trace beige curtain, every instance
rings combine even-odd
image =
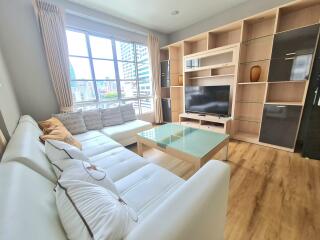
[[[50,72],[53,86],[61,112],[65,112],[72,111],[73,102],[70,81],[69,65],[67,41],[66,36],[63,10],[53,4],[46,2],[42,0],[34,0],[33,2],[35,10],[36,15],[38,19],[41,33],[45,50]]]
[[[6,145],[7,143],[5,138],[0,128],[0,161],[1,159],[1,158],[5,150]]]
[[[162,123],[163,121],[163,117],[161,99],[161,92],[160,71],[160,52],[159,39],[155,36],[149,33],[148,38],[148,45],[150,64],[152,76],[153,89],[154,93],[154,103],[155,119],[155,123]]]

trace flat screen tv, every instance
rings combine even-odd
[[[185,108],[186,112],[194,113],[207,114],[218,115],[229,116],[229,104],[230,86],[186,86],[185,91]]]

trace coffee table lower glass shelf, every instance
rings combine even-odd
[[[229,135],[217,133],[200,129],[193,128],[177,124],[168,123],[139,133],[137,135],[138,154],[142,156],[143,154],[143,145],[154,148],[180,159],[188,161],[194,164],[195,168],[198,169],[209,160],[217,153],[224,148],[225,154],[225,160],[227,160],[228,152]]]

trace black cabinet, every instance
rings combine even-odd
[[[170,65],[168,60],[164,61],[163,60],[160,64],[161,75],[161,87],[170,87]]]
[[[269,72],[268,81],[273,82],[278,81],[301,80],[308,80],[309,78],[313,57],[314,52],[317,41],[319,30],[319,25],[315,25],[281,33],[275,35],[274,40]]]
[[[272,53],[272,59],[279,58],[285,59],[283,58],[293,57],[298,55],[313,54],[316,46],[316,43],[319,30],[319,24],[302,28],[281,33],[276,34],[274,38],[273,48]]]
[[[166,122],[172,122],[171,109],[171,100],[169,99],[162,99],[162,105],[163,117],[163,121]]]
[[[308,80],[309,78],[313,55],[311,53],[310,55],[296,56],[295,58],[283,59],[272,59],[270,62],[270,69],[268,79],[269,82],[287,81],[292,80]]]
[[[299,124],[302,108],[301,106],[293,106],[281,105],[265,104],[264,107],[263,115],[260,133],[260,142],[276,145],[288,148],[294,148],[295,142],[296,137],[299,126]]]

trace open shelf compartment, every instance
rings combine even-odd
[[[183,88],[170,87],[171,105],[172,122],[179,122],[179,116],[183,111]]]
[[[260,66],[261,68],[261,73],[258,82],[265,82],[268,80],[268,76],[270,64],[270,60],[263,60],[265,61],[260,61],[245,63],[239,65],[239,70],[238,83],[250,83],[250,72],[252,67],[255,66]]]
[[[263,104],[261,103],[239,102],[236,107],[235,112],[235,119],[240,121],[257,122],[261,122],[263,111]]]
[[[273,42],[273,35],[269,36],[267,36],[255,39],[250,41],[244,42],[241,45],[240,55],[240,59],[241,63],[247,63],[265,60],[269,60],[271,57],[272,48]]]
[[[238,120],[234,120],[232,125],[233,127],[232,131],[233,131],[232,137],[235,139],[250,142],[255,143],[259,142],[259,134],[261,125],[262,124],[258,122],[242,121]]]
[[[320,3],[318,0],[315,0],[311,1],[301,1],[293,5],[280,8],[279,15],[279,19],[277,28],[277,32],[281,32],[295,29],[319,23],[320,21]]]
[[[268,36],[273,35],[275,31],[276,16],[277,12],[276,10],[272,10],[258,15],[252,18],[245,20],[244,21],[243,29],[242,42],[252,41],[253,40]]]
[[[208,33],[208,49],[212,49],[221,47],[233,44],[238,43],[240,42],[241,30],[241,22],[235,22],[237,23],[230,24],[221,28],[215,29],[215,30]]]
[[[227,132],[226,127],[226,125],[222,123],[213,122],[202,120],[200,122],[200,128],[205,130],[210,131],[221,133],[223,133]]]
[[[208,50],[207,48],[208,46],[208,37],[207,33],[203,33],[205,34],[200,34],[194,37],[188,39],[183,42],[184,44],[184,48],[183,46],[184,52],[184,56]]]
[[[169,46],[169,50],[170,70],[170,78],[171,86],[177,86],[182,85],[183,79],[183,68],[182,64],[183,60],[182,44],[178,45],[172,46]]]
[[[184,57],[185,64],[184,65],[184,71],[187,72],[191,72],[203,70],[208,69],[213,69],[224,68],[228,67],[235,66],[236,63],[238,58],[238,46],[235,46],[231,47],[226,47],[218,49],[209,50],[204,53],[200,53],[187,56]]]
[[[304,81],[273,82],[268,84],[268,88],[267,92],[266,103],[282,104],[295,105],[303,105],[306,90],[308,82],[303,80]]]
[[[248,85],[250,84],[246,85],[237,85],[237,95],[236,102],[239,103],[263,103],[264,101],[266,88],[266,84],[256,84]]]

